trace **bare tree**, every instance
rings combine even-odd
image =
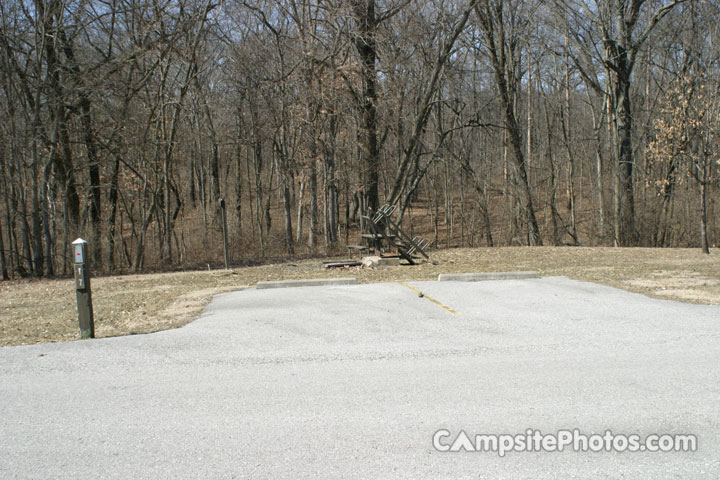
[[[533,12],[533,6],[525,3],[511,3],[498,0],[484,0],[474,7],[485,42],[485,50],[493,69],[496,86],[498,90],[503,114],[504,127],[507,133],[516,169],[520,178],[525,220],[528,231],[528,237],[532,245],[542,245],[542,238],[536,216],[523,147],[521,128],[517,120],[515,104],[519,86],[523,73],[521,69],[521,36],[528,24]]]
[[[616,178],[614,220],[615,244],[624,246],[637,244],[638,238],[635,222],[635,212],[633,134],[634,130],[631,85],[638,54],[659,22],[684,0],[676,0],[652,9],[653,3],[646,0],[596,0],[592,2],[583,0],[556,0],[556,5],[561,9],[566,20],[564,24],[576,48],[572,55],[578,68],[596,89],[602,90],[606,87],[595,82],[589,70],[600,67],[607,69],[607,87],[610,100],[608,113],[613,136]]]

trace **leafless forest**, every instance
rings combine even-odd
[[[199,265],[222,260],[221,199],[225,205],[233,261],[344,252],[345,243],[357,243],[360,213],[390,202],[405,229],[430,239],[435,247],[522,245],[695,246],[706,250],[720,240],[718,180],[720,145],[720,7],[716,1],[628,0],[66,0],[5,0],[0,3],[0,255],[2,278],[69,274],[69,243],[80,235],[90,241],[95,270],[109,272]]]

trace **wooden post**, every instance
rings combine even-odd
[[[74,265],[76,295],[78,310],[78,318],[80,333],[82,339],[95,338],[94,325],[94,319],[92,303],[90,279],[90,265],[87,245],[87,241],[79,238],[72,242]]]
[[[228,240],[227,231],[227,225],[226,204],[224,198],[220,198],[220,204],[222,220],[223,239],[224,247],[224,259],[225,269],[230,269],[230,261]]]

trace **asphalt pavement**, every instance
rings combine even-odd
[[[613,288],[557,277],[476,282],[420,282],[246,290],[216,296],[200,318],[182,328],[152,334],[28,346],[0,348],[0,479],[109,479],[492,478],[514,479],[597,478],[720,478],[720,307],[653,299]],[[698,446],[695,452],[543,451],[510,451],[503,456],[491,451],[446,451],[463,432],[473,440],[475,435],[548,433],[576,430],[586,436],[606,433],[633,435],[694,435]]]

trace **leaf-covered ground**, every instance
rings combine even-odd
[[[576,279],[597,282],[661,298],[701,303],[720,304],[720,258],[715,250],[712,255],[703,255],[699,249],[671,249],[567,247],[510,247],[505,248],[454,249],[431,252],[431,261],[417,266],[402,266],[379,269],[358,268],[342,269],[322,269],[323,259],[308,260],[227,270],[179,272],[94,278],[92,282],[96,332],[97,337],[145,333],[182,326],[197,317],[214,294],[246,288],[262,280],[341,277],[354,276],[362,283],[436,279],[439,273],[487,272],[534,270],[544,276],[561,275]],[[0,283],[0,345],[15,345],[79,339],[73,279],[58,280],[26,280]]]

